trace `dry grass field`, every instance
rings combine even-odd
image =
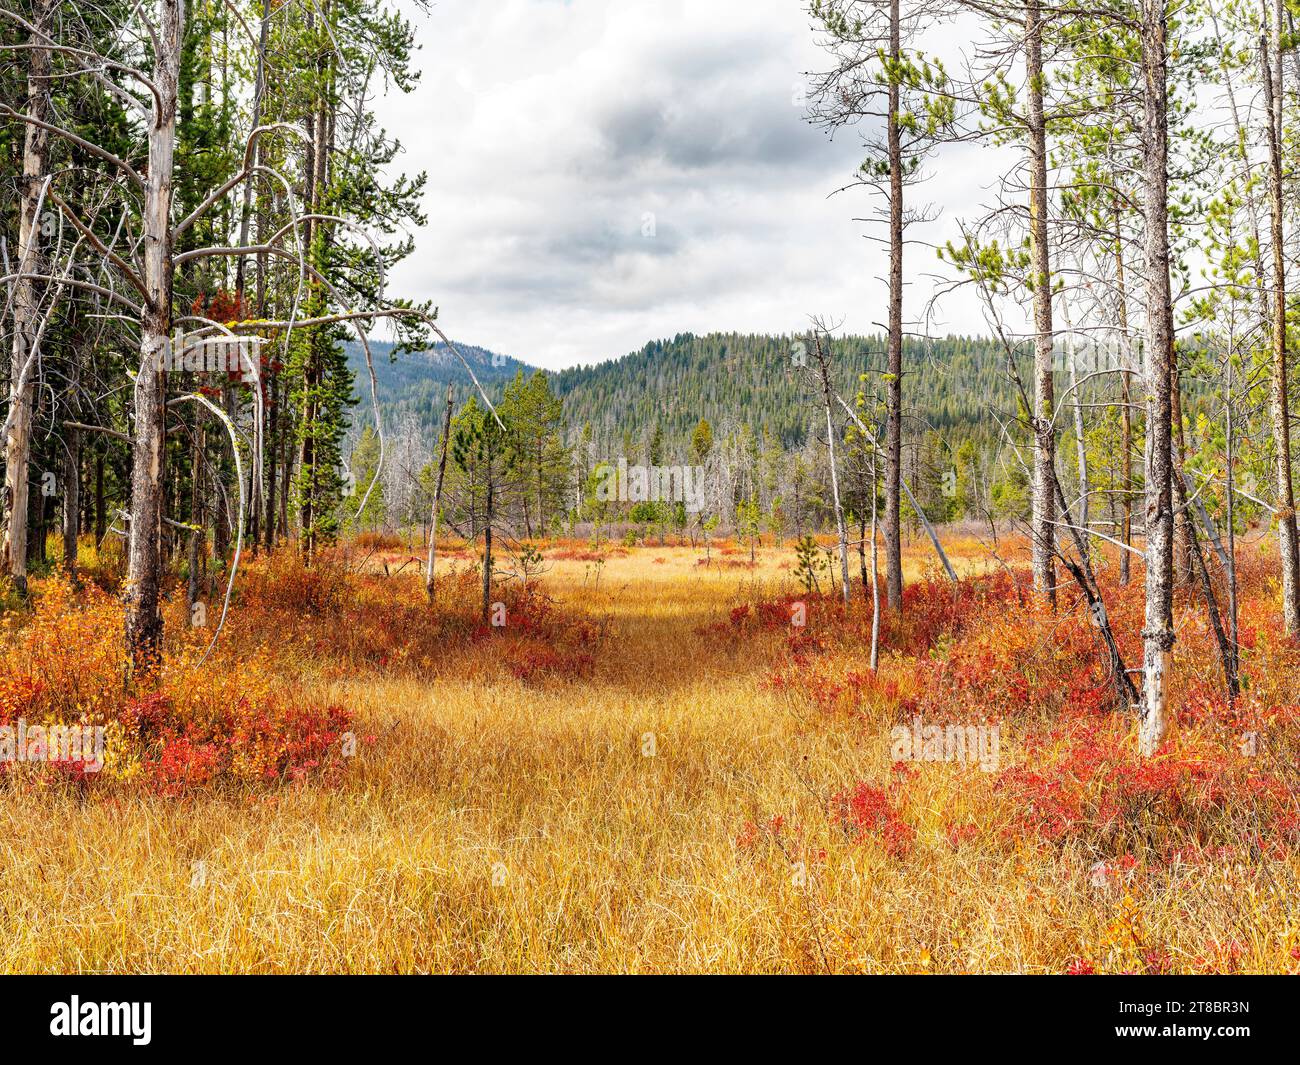
[[[506,626],[479,626],[470,556],[446,558],[437,609],[426,608],[417,570],[398,549],[338,558],[309,575],[286,557],[253,561],[212,661],[197,665],[211,629],[187,631],[179,605],[168,614],[169,660],[157,697],[121,690],[117,605],[108,593],[41,581],[31,610],[6,616],[0,672],[0,719],[109,721],[108,764],[92,778],[9,764],[0,777],[0,970],[31,972],[1283,972],[1300,970],[1294,783],[1298,651],[1275,636],[1276,594],[1263,575],[1248,573],[1242,625],[1251,690],[1236,708],[1222,706],[1205,634],[1181,631],[1175,688],[1180,724],[1160,757],[1142,764],[1132,749],[1130,721],[1110,704],[1087,623],[1067,601],[1057,617],[1018,602],[1009,579],[974,540],[952,543],[964,580],[959,597],[934,575],[926,545],[908,548],[908,620],[886,625],[880,674],[870,675],[860,589],[847,615],[831,595],[810,595],[795,581],[793,550],[764,546],[753,569],[746,550],[714,544],[709,566],[691,546],[548,547],[548,568],[528,590],[505,586]],[[896,760],[892,728],[918,719],[999,728],[997,762]],[[1112,588],[1117,626],[1132,646],[1140,625],[1140,594]],[[242,706],[228,747],[185,730]],[[337,717],[307,727],[282,716],[332,706]],[[799,603],[808,623],[790,624]]]

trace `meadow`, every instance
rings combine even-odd
[[[446,544],[434,607],[399,541],[349,544],[305,570],[290,552],[248,561],[224,631],[206,662],[212,629],[187,625],[183,589],[170,596],[167,665],[151,691],[125,685],[113,560],[90,550],[80,586],[53,575],[34,582],[31,603],[7,611],[0,634],[0,723],[90,721],[108,726],[103,770],[11,763],[0,768],[0,970],[24,972],[555,972],[1116,973],[1299,972],[1297,749],[1300,743],[1300,647],[1280,635],[1278,593],[1264,548],[1242,561],[1243,698],[1229,707],[1190,590],[1180,592],[1172,736],[1153,760],[1137,757],[1131,716],[1114,704],[1087,615],[1066,591],[1055,615],[1029,601],[1023,542],[1002,544],[1003,567],[972,537],[948,538],[962,581],[956,590],[933,568],[927,544],[908,546],[906,613],[883,623],[880,670],[869,669],[870,607],[857,586],[848,609],[824,584],[812,593],[796,580],[794,549],[765,542],[754,559],[738,544],[601,546],[575,541],[541,546],[545,572],[499,586],[505,625],[481,624],[473,555]],[[898,759],[897,738],[918,725],[997,728],[997,761]],[[1116,587],[1111,566],[1103,580],[1114,625],[1132,662],[1141,636],[1141,586]]]

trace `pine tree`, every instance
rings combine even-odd
[[[476,530],[481,530],[483,537],[482,588],[482,618],[485,625],[489,619],[493,573],[493,533],[509,531],[506,519],[518,489],[516,478],[519,449],[512,430],[503,427],[493,415],[472,398],[453,420],[451,430],[451,457],[459,476],[457,486],[460,497],[458,511],[462,521],[468,520],[471,538]]]

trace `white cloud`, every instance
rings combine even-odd
[[[862,154],[852,131],[833,141],[804,123],[797,95],[804,71],[823,63],[798,0],[569,0],[495,0],[490,4],[444,2],[417,16],[422,82],[410,96],[391,94],[375,102],[381,120],[405,144],[404,170],[428,170],[427,226],[417,234],[417,252],[393,273],[390,292],[440,304],[445,328],[453,335],[551,369],[617,357],[659,336],[716,330],[788,332],[805,326],[808,314],[819,313],[852,331],[868,332],[883,318],[885,255],[858,218],[873,211],[865,191],[827,197],[848,181]],[[962,147],[942,155],[920,197],[947,205],[977,204],[984,194],[976,150]],[[909,300],[915,309],[929,296],[934,252],[918,246],[909,253]],[[949,318],[940,327],[973,333],[983,327],[968,298],[945,302]],[[955,231],[950,217],[925,234],[939,240]]]

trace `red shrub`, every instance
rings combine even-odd
[[[869,837],[877,839],[891,857],[902,857],[909,853],[915,841],[915,830],[902,819],[886,790],[860,782],[852,790],[836,794],[831,801],[832,821],[842,826],[851,838],[858,839]]]

